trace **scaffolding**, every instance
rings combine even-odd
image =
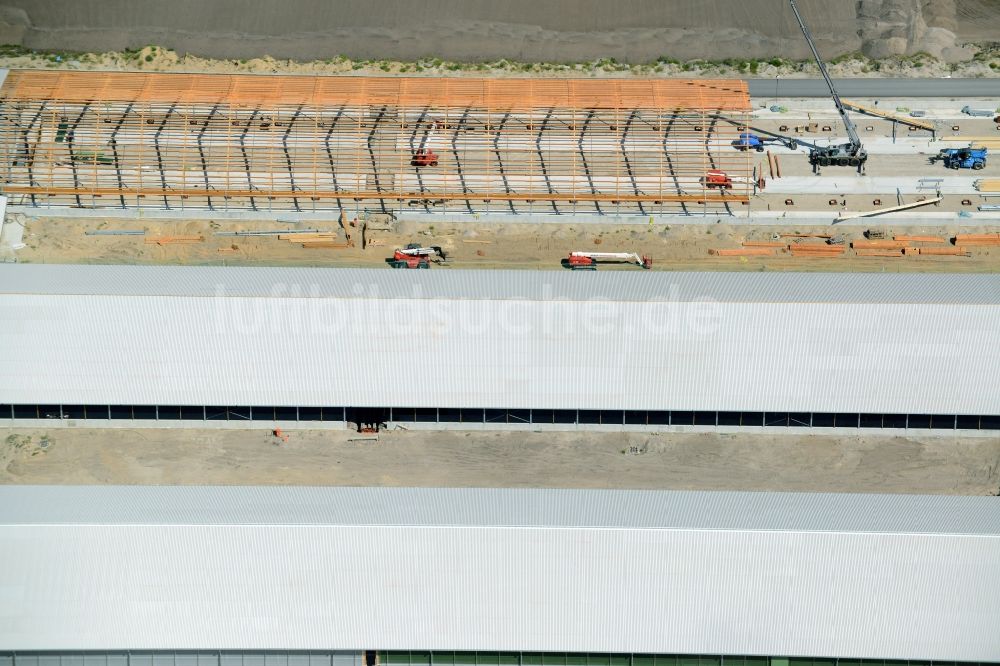
[[[507,79],[280,76],[13,71],[0,90],[0,180],[4,194],[25,205],[50,206],[232,210],[411,210],[474,213],[591,213],[604,214],[725,213],[748,202],[756,183],[750,154],[732,148],[749,119],[750,103],[745,82],[722,80],[630,79]],[[724,172],[731,188],[712,187],[708,172]],[[434,154],[433,164],[414,159],[420,151]]]

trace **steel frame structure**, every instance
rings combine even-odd
[[[755,186],[751,155],[731,146],[749,117],[750,103],[745,81],[645,79],[471,79],[155,74],[131,73],[13,71],[0,90],[0,180],[4,193],[28,205],[284,210],[365,209],[390,212],[398,209],[475,213],[617,213],[728,212],[732,204],[747,204]],[[708,188],[705,177],[709,170],[722,171],[732,179],[733,189]],[[413,156],[420,148],[437,154],[436,166],[415,166]]]

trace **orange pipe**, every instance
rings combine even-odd
[[[766,256],[774,254],[774,250],[769,248],[761,247],[747,247],[743,248],[721,249],[710,249],[709,254],[717,256]]]
[[[919,254],[932,256],[936,255],[943,256],[968,256],[971,254],[964,248],[959,246],[957,247],[946,247],[924,248],[919,248]]]
[[[895,250],[881,249],[860,249],[856,251],[857,256],[878,257],[902,257],[903,255],[902,249]]]
[[[852,242],[851,246],[855,249],[900,249],[905,248],[908,244],[907,242],[898,240],[861,240]]]

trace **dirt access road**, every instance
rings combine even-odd
[[[842,492],[987,495],[1000,494],[1000,438],[902,437],[869,437],[782,435],[490,432],[383,432],[378,440],[359,441],[352,431],[290,430],[288,442],[279,443],[268,430],[94,429],[61,429],[48,431],[10,430],[0,432],[0,484],[146,484],[295,485],[603,488]]]
[[[849,250],[838,258],[797,257],[778,250],[771,256],[719,257],[708,254],[711,248],[739,248],[743,239],[770,240],[772,236],[797,232],[844,235],[848,241],[862,238],[863,227],[766,226],[745,223],[681,226],[661,225],[532,224],[478,223],[471,220],[440,221],[430,225],[406,221],[398,222],[393,230],[368,233],[368,246],[362,250],[359,229],[350,230],[358,242],[352,248],[309,248],[273,237],[214,236],[215,231],[282,229],[290,225],[271,222],[240,223],[206,220],[169,221],[27,217],[23,237],[26,247],[16,251],[17,261],[34,263],[95,264],[384,267],[394,248],[413,242],[444,247],[449,256],[448,264],[431,269],[463,268],[560,270],[560,261],[572,251],[636,252],[653,256],[653,270],[920,272],[1000,272],[1000,247],[971,247],[969,257],[939,256],[859,257]],[[957,233],[996,232],[996,227],[895,227],[887,220],[871,220],[871,227],[893,233],[950,237]],[[145,229],[147,237],[191,235],[204,237],[204,243],[164,245],[146,244],[143,236],[86,236],[86,230]],[[305,227],[339,231],[335,215],[328,223],[303,223]],[[605,265],[601,270],[637,270],[634,266]],[[789,236],[788,243],[804,240]]]

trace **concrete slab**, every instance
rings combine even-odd
[[[820,178],[813,176],[791,176],[768,180],[765,192],[769,194],[819,194],[835,196],[841,194],[892,194],[896,193],[930,195],[939,190],[944,194],[964,194],[979,195],[974,185],[979,177],[938,176],[930,175],[924,178],[869,176],[862,177],[852,176],[824,176]]]
[[[740,210],[731,215],[720,215],[716,213],[681,215],[578,215],[492,213],[488,214],[403,212],[397,215],[396,220],[431,225],[437,223],[515,224],[538,225],[543,224],[572,225],[709,225],[723,223],[772,225],[794,220],[796,224],[822,226],[833,224],[836,214],[826,211],[792,211]],[[147,215],[137,217],[134,210],[108,209],[42,208],[11,206],[7,210],[38,218],[61,218],[137,220],[148,219],[183,222],[191,220],[208,220],[246,224],[251,222],[274,221],[292,224],[335,222],[337,215],[300,213],[291,216],[286,212],[271,214],[259,211],[232,211],[226,213],[203,210],[175,211],[146,211]],[[973,227],[1000,223],[1000,212],[975,212],[962,215],[952,212],[928,212],[924,213],[899,213],[891,215],[894,224],[910,226],[932,226],[944,224]],[[837,223],[839,226],[862,225],[863,221]]]
[[[970,98],[984,94],[1000,95],[1000,79],[942,78],[910,78],[856,77],[834,79],[834,83],[840,95],[851,98],[870,98],[874,95],[890,95],[896,97],[906,97],[937,98],[941,97]],[[777,94],[786,97],[802,97],[829,98],[829,89],[821,78],[804,78],[776,77],[770,78],[746,79],[752,97],[765,97]]]
[[[983,97],[955,99],[944,97],[939,98],[885,97],[860,97],[843,95],[844,98],[871,108],[907,116],[909,111],[897,111],[897,109],[919,110],[927,112],[927,116],[919,120],[949,119],[960,120],[973,120],[973,117],[961,112],[962,107],[967,106],[979,109],[995,109],[997,105],[996,98]],[[772,96],[762,95],[752,99],[752,105],[756,107],[753,113],[755,118],[796,119],[797,114],[807,113],[811,116],[826,116],[837,119],[838,114],[830,97],[813,99],[797,98],[776,98]],[[876,119],[857,111],[849,111],[853,119]],[[788,110],[784,112],[771,112],[770,107],[775,105],[784,107]],[[975,120],[984,120],[980,117]]]
[[[24,246],[23,239],[24,225],[22,216],[13,214],[8,217],[7,197],[0,196],[0,258],[6,259],[10,257],[13,252]]]

